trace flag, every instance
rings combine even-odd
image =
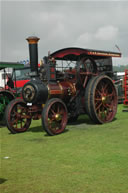
[[[120,52],[121,52],[120,47],[119,49],[118,45],[115,45],[115,46],[119,51]]]

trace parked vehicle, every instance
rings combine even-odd
[[[112,57],[121,57],[121,53],[95,50],[91,49],[75,48],[74,47],[61,49],[51,54],[44,58],[39,72],[38,69],[38,58],[37,43],[40,38],[34,37],[27,38],[29,45],[30,60],[31,74],[31,80],[24,85],[22,92],[23,99],[15,99],[10,102],[6,110],[6,116],[7,126],[11,133],[17,133],[26,131],[29,127],[32,119],[36,120],[42,118],[42,126],[49,135],[54,135],[62,133],[64,131],[68,121],[73,121],[77,120],[78,116],[86,113],[92,120],[95,123],[101,124],[109,122],[113,120],[117,111],[117,105],[118,101],[117,96],[117,92],[113,80]]]
[[[124,104],[123,103],[125,96],[124,81],[125,72],[114,72],[114,83],[117,90],[118,99],[118,103],[120,104]]]
[[[124,105],[127,106],[128,106],[128,69],[125,69],[125,73],[124,82],[124,88],[125,92]]]
[[[29,79],[28,75],[26,73],[30,72],[30,68],[25,68],[23,64],[7,62],[0,62],[1,80],[2,80],[1,82],[3,83],[0,89],[0,124],[4,124],[5,123],[5,119],[4,115],[6,107],[10,101],[14,99],[14,98],[21,97],[21,89],[23,86]],[[11,68],[11,71],[7,70]]]

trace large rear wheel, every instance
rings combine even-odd
[[[29,127],[31,123],[31,119],[29,115],[28,114],[28,110],[26,104],[20,99],[15,99],[11,101],[8,105],[6,109],[5,115],[6,119],[7,127],[11,132],[11,133],[15,134],[16,133],[25,132]]]
[[[93,118],[91,116],[91,108],[90,110],[91,106],[90,108],[90,103],[91,89],[95,81],[98,77],[98,76],[94,77],[93,77],[88,81],[87,86],[85,90],[85,108],[86,112],[91,119],[93,120]]]
[[[102,75],[97,78],[96,78],[91,87],[90,98],[90,111],[89,109],[90,116],[96,124],[97,123],[104,123],[109,122],[113,120],[117,111],[117,105],[118,101],[117,98],[117,94],[116,89],[111,78],[105,75]]]
[[[67,122],[67,110],[66,106],[63,102],[62,100],[55,98],[54,99],[50,99],[45,105],[42,113],[42,124],[44,129],[48,134],[49,135],[56,135],[61,133],[64,132]]]

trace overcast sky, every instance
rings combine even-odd
[[[79,47],[93,49],[97,49],[109,51],[119,51],[114,45],[118,45],[123,55],[123,57],[117,61],[114,61],[114,64],[128,64],[128,1],[60,1],[62,0],[57,1],[51,0],[53,1],[13,1],[1,1],[1,19],[0,23],[1,27],[0,34],[1,45],[0,49],[1,56],[0,61],[11,61],[15,62],[28,59],[29,58],[28,45],[27,41],[25,40],[28,36],[35,35],[39,37],[40,39],[38,46],[39,56],[39,60],[49,53],[47,52],[51,50],[51,53],[59,49],[67,47]]]

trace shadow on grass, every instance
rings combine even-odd
[[[27,132],[44,132],[44,130],[41,125],[39,126],[36,127],[36,126],[29,128]]]
[[[44,134],[45,130],[41,127],[43,126],[36,126],[38,127],[33,127],[29,128],[27,132],[43,132]],[[68,131],[68,129],[65,129],[66,130],[62,133],[64,133]],[[49,136],[46,132],[45,136]]]
[[[86,115],[80,115],[78,119],[78,121],[77,119],[76,121],[66,124],[72,126],[73,124],[73,126],[82,124],[91,125],[96,125],[96,123],[95,123]],[[31,127],[29,128],[27,132],[45,132],[45,131],[42,127],[42,125],[39,126],[35,127],[37,126]],[[117,118],[114,118],[112,121],[112,122],[117,120]],[[68,129],[65,129],[66,130],[62,133],[64,133],[68,131]],[[49,136],[46,132],[45,136]]]
[[[69,121],[68,125],[78,125],[83,124],[90,125],[94,126],[92,125],[102,125],[99,123],[100,124],[93,122],[95,121],[93,121],[86,115],[83,115],[79,116],[78,120],[75,121],[70,123]],[[110,122],[113,122],[117,120],[117,119],[115,116],[114,119]]]
[[[6,127],[6,124],[4,124],[0,123],[0,128],[5,127]]]
[[[114,119],[110,122],[113,122],[117,120],[117,118],[115,116]]]
[[[74,122],[69,123],[66,125],[79,125],[84,123],[87,124],[92,125],[96,124],[92,121],[90,120],[92,119],[88,119],[90,118],[86,115],[83,115],[79,116],[78,120],[77,120]],[[39,126],[35,127],[37,126],[31,127],[27,130],[29,131],[27,132],[45,132],[43,128],[42,129],[42,125]],[[68,129],[65,129],[66,130],[62,133],[64,133],[68,131]]]
[[[0,179],[0,184],[2,184],[7,181],[7,179],[1,178]]]
[[[86,115],[80,115],[78,119],[75,121],[70,123],[69,121],[68,125],[75,125],[84,124],[84,123],[88,125],[95,125],[95,123]]]
[[[61,135],[62,135],[70,130],[66,129],[61,133]],[[54,137],[52,136],[51,136],[46,133],[45,136],[48,137]],[[60,134],[56,134],[59,135],[60,135]],[[56,135],[55,134],[55,136],[56,136]]]

